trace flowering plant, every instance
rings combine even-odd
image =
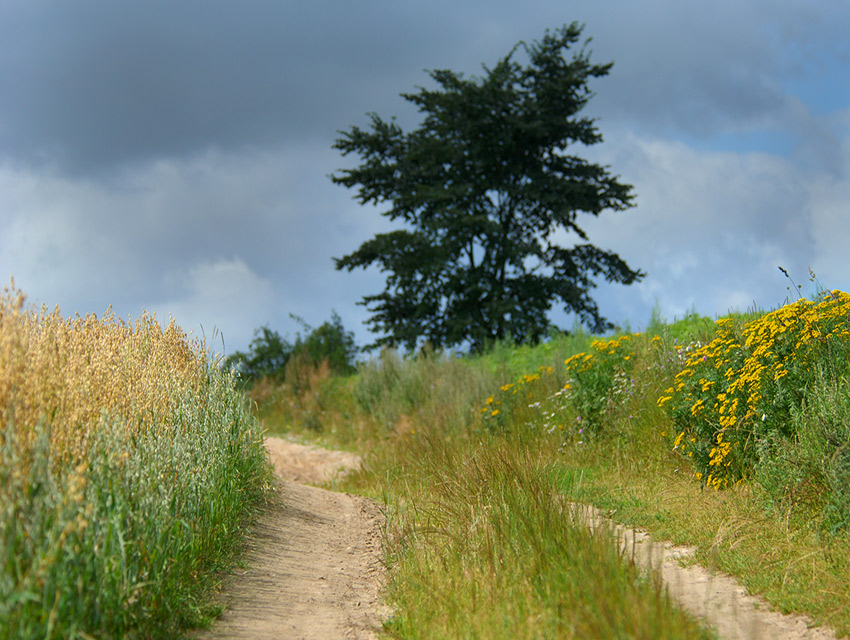
[[[758,443],[769,435],[791,436],[791,411],[800,407],[814,378],[823,367],[846,369],[850,352],[850,295],[840,291],[825,292],[820,302],[801,300],[742,324],[731,318],[718,318],[716,338],[692,352],[668,389],[656,402],[667,410],[676,428],[671,435],[674,449],[693,459],[697,467],[697,477],[716,490],[749,475],[758,461]]]

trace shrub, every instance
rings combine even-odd
[[[295,359],[297,363],[288,368],[300,375],[304,368],[320,368],[325,362],[331,371],[343,375],[353,373],[355,369],[355,359],[359,351],[355,343],[353,333],[345,330],[338,315],[334,312],[331,319],[314,329],[297,316],[291,315],[308,333],[304,339],[297,333],[295,342],[291,343],[277,332],[263,326],[257,329],[247,352],[236,351],[224,361],[225,368],[234,368],[248,384],[253,385],[265,377],[282,383],[289,375],[287,366]]]
[[[698,477],[716,489],[751,475],[759,461],[759,448],[770,439],[795,437],[793,414],[800,409],[821,370],[834,379],[847,373],[850,350],[850,295],[833,290],[818,303],[801,300],[745,323],[729,318],[718,319],[716,337],[690,354],[673,384],[657,402],[668,411],[677,430],[672,436],[674,447],[695,461]]]
[[[567,402],[573,406],[584,428],[596,432],[603,428],[606,415],[611,404],[618,401],[612,393],[616,387],[625,387],[630,378],[635,356],[634,340],[639,334],[626,334],[618,338],[607,340],[594,340],[591,344],[591,350],[574,355],[565,361],[567,379],[564,387]]]
[[[293,345],[267,326],[263,326],[255,330],[254,337],[250,344],[247,352],[237,351],[226,358],[223,365],[229,369],[235,369],[243,379],[250,383],[258,381],[263,378],[277,378],[282,382],[286,365],[293,352]]]

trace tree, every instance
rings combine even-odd
[[[400,344],[412,349],[423,339],[438,347],[468,343],[476,351],[495,340],[538,341],[553,328],[547,314],[557,299],[595,332],[611,327],[589,294],[598,277],[628,285],[646,275],[630,268],[617,254],[592,246],[576,220],[580,212],[597,216],[605,209],[620,211],[632,206],[632,186],[619,183],[605,167],[592,164],[566,151],[571,144],[593,145],[603,140],[592,119],[578,115],[592,95],[588,79],[606,76],[613,64],[591,65],[586,44],[568,59],[565,54],[579,40],[583,27],[575,23],[550,32],[530,46],[520,42],[480,79],[445,70],[428,72],[437,88],[401,94],[425,116],[418,128],[406,134],[393,118],[388,122],[371,112],[369,130],[354,126],[334,142],[343,155],[359,154],[363,164],[331,175],[332,182],[357,190],[355,199],[362,204],[390,204],[384,215],[404,228],[375,236],[351,254],[334,260],[337,270],[376,266],[388,274],[385,291],[362,299],[372,315],[367,323],[383,335],[373,346]],[[569,248],[561,247],[555,240],[566,231],[582,241]],[[514,58],[520,49],[527,54],[528,64],[522,67]]]
[[[226,368],[235,368],[245,380],[254,381],[264,377],[278,378],[281,382],[286,364],[292,354],[293,346],[276,331],[272,330],[267,326],[263,326],[255,330],[248,352],[237,351],[225,359],[224,364]]]
[[[333,310],[330,321],[326,321],[317,328],[313,328],[298,316],[291,315],[292,318],[299,322],[308,334],[303,340],[299,335],[294,346],[293,355],[303,354],[313,366],[317,366],[326,361],[333,372],[344,374],[353,373],[355,369],[355,361],[358,351],[353,332],[346,331],[338,314]]]
[[[355,360],[359,350],[355,343],[354,333],[346,331],[338,314],[333,310],[330,321],[326,321],[317,328],[313,328],[297,315],[290,314],[291,318],[297,321],[307,333],[305,339],[298,333],[293,344],[266,325],[256,329],[248,351],[244,352],[237,351],[225,359],[224,364],[226,368],[235,368],[243,378],[250,383],[265,377],[273,378],[280,382],[284,381],[287,365],[292,359],[300,359],[300,364],[315,367],[326,361],[331,371],[340,374],[349,374],[355,370]]]

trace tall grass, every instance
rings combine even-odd
[[[318,424],[291,409],[294,399],[283,390],[268,399],[280,409],[260,409],[280,420],[279,429],[341,441],[356,431],[355,445],[367,453],[365,470],[348,478],[348,487],[371,495],[385,503],[388,520],[387,550],[392,579],[388,596],[398,612],[386,628],[393,637],[449,638],[614,637],[660,638],[707,637],[706,633],[668,601],[662,588],[650,577],[644,576],[621,558],[605,532],[590,533],[583,524],[574,522],[568,506],[573,494],[559,483],[556,463],[561,436],[525,427],[518,407],[512,422],[497,430],[483,418],[480,408],[497,387],[514,384],[525,394],[546,385],[556,374],[517,375],[535,356],[525,348],[505,347],[484,359],[469,359],[428,352],[405,358],[389,350],[362,366],[355,377],[336,381],[324,380],[315,390],[325,408]],[[540,350],[547,356],[562,359],[587,342],[585,337],[570,337]],[[352,429],[332,424],[347,415]],[[338,412],[331,411],[336,397]]]
[[[399,614],[387,625],[392,636],[408,638],[705,638],[711,636],[674,607],[658,584],[621,558],[607,530],[592,532],[578,520],[569,506],[571,495],[557,488],[552,467],[537,449],[525,447],[453,446],[435,437],[423,437],[411,444],[400,470],[384,488],[384,498],[392,506],[390,524],[393,582],[389,594]]]
[[[228,373],[223,373],[201,343],[191,342],[172,321],[164,331],[154,317],[143,316],[131,325],[111,316],[64,319],[59,312],[25,307],[23,293],[6,287],[0,305],[0,638],[176,637],[215,613],[206,600],[214,569],[224,566],[239,540],[239,530],[252,505],[262,496],[269,477],[259,426]]]

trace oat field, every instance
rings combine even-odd
[[[59,309],[33,308],[11,282],[0,299],[0,638],[180,637],[188,628],[204,624],[217,611],[208,604],[216,569],[226,567],[239,541],[240,527],[266,489],[269,476],[259,425],[234,383],[202,341],[192,340],[172,321],[164,328],[153,315],[125,321],[112,315],[64,318]]]

